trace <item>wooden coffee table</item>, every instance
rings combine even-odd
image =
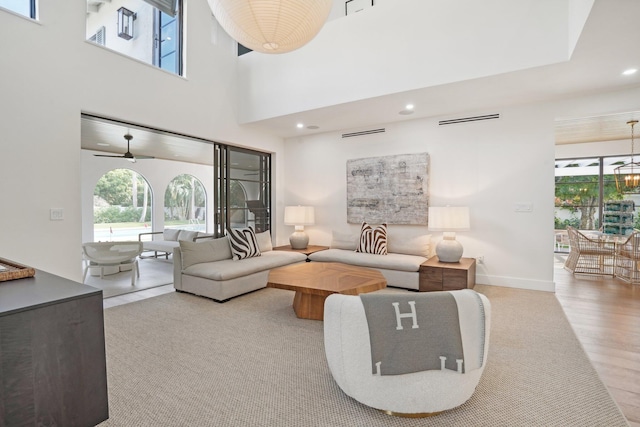
[[[386,288],[386,278],[377,270],[338,263],[314,262],[309,262],[277,268],[270,271],[267,287],[283,289],[295,291],[293,306],[296,315],[300,318],[319,320],[323,320],[325,299],[331,294],[338,293],[349,295],[356,295],[381,289]]]

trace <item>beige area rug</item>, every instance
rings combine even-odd
[[[554,295],[549,293],[477,285],[475,289],[489,296],[494,310],[488,365],[474,396],[462,406],[430,418],[412,419],[392,417],[358,403],[344,394],[334,382],[326,363],[323,345],[323,322],[297,319],[292,309],[293,292],[269,288],[236,298],[224,304],[185,294],[173,293],[105,310],[110,419],[102,426],[525,426],[627,426],[626,421],[588,360]]]
[[[103,290],[103,298],[107,298],[128,293],[165,285],[173,283],[173,266],[172,259],[167,260],[163,258],[139,259],[140,277],[136,279],[136,283],[133,287],[131,284],[131,272],[127,271],[109,275],[105,275],[102,279],[98,276],[93,276],[87,275],[86,284]]]

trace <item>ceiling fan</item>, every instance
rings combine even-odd
[[[134,164],[138,159],[153,159],[156,157],[150,156],[135,156],[131,153],[129,148],[130,142],[133,138],[133,136],[129,134],[125,134],[124,137],[127,141],[127,151],[122,155],[110,155],[94,154],[94,156],[101,157],[122,158],[126,159]]]

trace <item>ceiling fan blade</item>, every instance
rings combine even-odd
[[[125,156],[119,155],[108,155],[94,154],[94,156],[101,157],[119,158],[123,158]]]
[[[94,156],[102,157],[119,158],[123,158],[133,163],[135,163],[138,159],[142,160],[147,159],[153,159],[156,157],[150,156],[146,156],[142,155],[138,156],[134,156],[130,151],[129,146],[130,148],[130,141],[134,138],[128,132],[124,137],[127,142],[127,151],[122,155],[110,155],[94,154]]]

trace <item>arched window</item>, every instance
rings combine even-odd
[[[139,233],[151,230],[152,206],[152,196],[149,184],[143,176],[130,169],[115,169],[108,172],[100,178],[96,185],[94,192],[94,241],[115,241],[138,240]]]
[[[230,209],[230,218],[231,228],[245,227],[247,226],[246,191],[242,183],[237,180],[230,180],[229,198],[230,202],[229,211]]]
[[[165,220],[165,227],[171,227],[194,230],[206,232],[206,192],[202,183],[195,177],[189,174],[183,174],[176,177],[169,183],[165,192],[164,202]]]

